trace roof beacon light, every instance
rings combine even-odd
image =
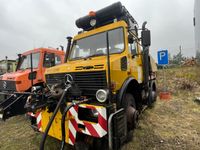
[[[89,16],[94,17],[96,16],[96,12],[92,11],[90,11],[89,14]]]

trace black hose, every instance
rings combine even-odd
[[[50,121],[49,121],[47,126],[43,135],[42,140],[40,144],[40,150],[44,150],[44,147],[47,136],[53,121],[60,107],[60,105],[61,105],[64,98],[68,90],[71,86],[70,86],[66,88],[63,93],[54,111],[52,117],[51,115]]]
[[[67,113],[71,107],[78,105],[82,103],[84,103],[88,101],[88,99],[85,100],[81,101],[80,101],[76,103],[73,102],[73,103],[66,107],[63,113],[61,123],[62,137],[61,147],[60,150],[64,150],[65,144],[66,133],[65,128],[65,120]]]
[[[65,128],[65,119],[66,115],[70,108],[76,105],[77,104],[73,103],[71,104],[67,107],[65,109],[63,113],[61,123],[62,135],[62,139],[61,146],[60,150],[63,150],[65,146],[65,139],[66,135]]]

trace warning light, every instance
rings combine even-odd
[[[93,17],[97,15],[96,14],[94,11],[90,11],[89,14],[89,16]]]

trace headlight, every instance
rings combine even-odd
[[[106,101],[108,97],[108,90],[101,89],[96,92],[96,97],[98,101],[102,103]]]
[[[42,89],[42,86],[33,86],[31,90],[33,92],[35,92]]]

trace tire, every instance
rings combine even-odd
[[[128,93],[126,93],[123,100],[122,105],[125,110],[127,118],[127,127],[128,131],[132,130],[136,128],[137,128],[138,124],[138,114],[139,114],[136,108],[136,103],[134,98],[132,94]]]
[[[149,94],[147,102],[148,106],[148,107],[152,107],[155,102],[157,98],[157,96],[156,85],[155,80],[151,80],[153,81],[150,81],[149,86]]]

